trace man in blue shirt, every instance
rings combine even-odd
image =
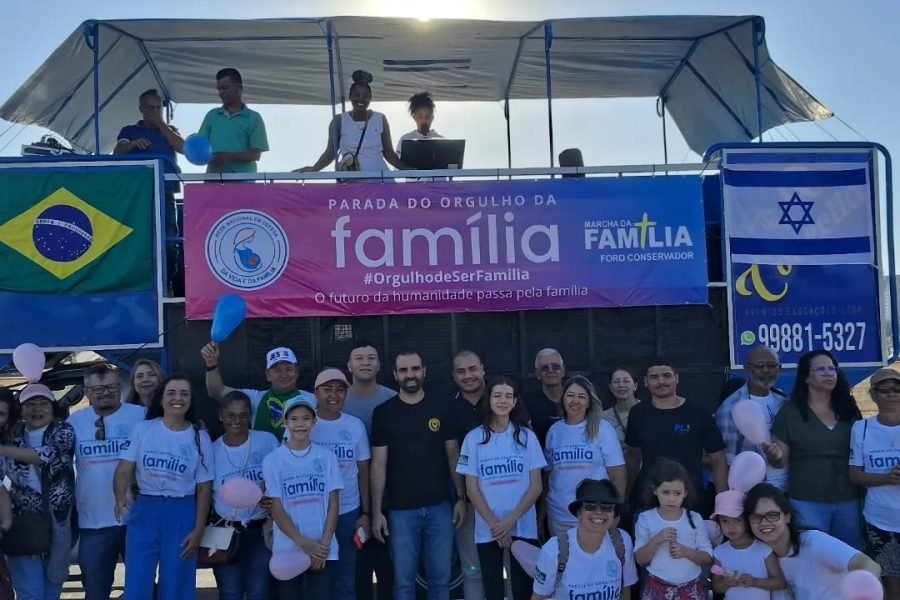
[[[138,108],[143,118],[135,124],[123,127],[119,133],[113,154],[152,155],[165,157],[164,168],[165,173],[180,173],[175,153],[182,153],[184,141],[178,130],[165,122],[162,113],[162,98],[156,89],[150,89],[140,94]],[[184,296],[184,277],[178,244],[167,244],[167,264],[168,278],[173,296]],[[180,232],[176,217],[175,195],[179,190],[178,182],[170,181],[165,184],[165,231],[167,237],[178,237]]]

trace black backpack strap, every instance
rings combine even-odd
[[[612,527],[609,531],[610,538],[613,544],[616,554],[621,566],[621,579],[623,590],[624,588],[625,551],[625,543],[621,532],[617,527]]]
[[[563,574],[565,570],[569,556],[569,548],[568,531],[556,536],[558,543],[558,556],[557,579],[557,585],[559,585]]]

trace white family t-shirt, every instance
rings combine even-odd
[[[522,427],[518,438],[524,442],[524,446],[514,439],[514,426],[510,425],[503,433],[492,433],[487,444],[483,444],[485,428],[480,426],[468,433],[464,439],[456,471],[461,474],[476,477],[478,481],[478,488],[496,518],[502,519],[509,515],[524,497],[529,487],[531,471],[546,466],[546,462],[535,434],[530,429]],[[536,511],[533,505],[516,523],[509,535],[530,539],[537,539]],[[480,513],[475,512],[475,543],[486,543],[494,541],[489,526]]]
[[[752,544],[746,548],[736,549],[727,541],[714,549],[713,556],[723,568],[749,575],[757,578],[764,579],[768,577],[768,573],[765,562],[772,553],[771,548],[759,540],[754,540]],[[732,587],[725,593],[726,600],[770,600],[771,596],[770,592],[761,588],[743,587]]]
[[[682,515],[677,521],[669,521],[662,518],[657,508],[642,512],[639,516],[635,528],[635,546],[638,550],[648,544],[652,538],[666,528],[674,528],[677,532],[677,542],[686,547],[712,555],[712,546],[708,536],[704,521],[697,512],[690,513],[693,524],[689,521],[687,511],[682,510]],[[686,558],[676,559],[671,556],[669,545],[664,543],[659,546],[647,568],[652,575],[670,584],[680,584],[692,581],[700,576],[702,567]]]
[[[359,471],[357,462],[371,459],[371,452],[365,426],[361,420],[351,415],[341,413],[338,419],[330,421],[318,417],[310,435],[312,441],[329,449],[335,454],[342,474],[343,486],[340,496],[340,514],[345,514],[360,507]]]
[[[559,550],[558,539],[554,536],[542,547],[536,563],[533,591],[536,595],[551,596],[557,600],[616,600],[621,596],[623,574],[623,565],[616,553],[614,545],[608,534],[596,553],[588,554],[583,550],[577,540],[577,528],[571,528],[562,535],[568,535],[569,545],[569,555],[561,583],[557,585]],[[624,545],[624,585],[627,587],[635,584],[638,579],[634,558],[632,541],[628,534],[620,530]]]
[[[572,525],[577,524],[577,519],[568,510],[569,504],[574,501],[577,486],[584,478],[608,479],[608,468],[626,464],[621,447],[614,429],[607,421],[601,419],[598,435],[594,440],[585,441],[586,421],[576,425],[571,425],[559,420],[551,426],[546,437],[545,448],[547,468],[550,472],[547,497],[549,519],[554,522]]]
[[[311,444],[307,449],[300,451],[290,449],[287,445],[283,445],[268,455],[262,463],[267,495],[280,500],[285,511],[299,531],[301,535],[318,542],[324,531],[328,510],[329,495],[332,491],[343,489],[342,477],[336,457],[330,450],[317,444]],[[280,530],[276,522],[273,531],[273,552],[297,549],[294,542]],[[338,544],[333,536],[328,560],[338,560]]]
[[[779,562],[791,591],[794,595],[794,600],[840,600],[841,582],[848,572],[848,565],[858,551],[845,543],[821,531],[811,530],[800,533],[800,549],[797,555],[780,558]]]
[[[220,516],[229,520],[246,522],[252,520],[259,520],[267,517],[267,511],[257,506],[246,509],[234,509],[224,502],[220,495],[223,485],[230,480],[241,476],[262,486],[263,482],[262,464],[265,457],[281,445],[271,432],[250,430],[248,440],[239,446],[227,446],[222,436],[213,443],[213,451],[215,459],[215,478],[213,482],[213,504],[215,512]]]
[[[770,394],[764,397],[749,394],[750,399],[760,406],[765,416],[768,429],[771,430],[775,417],[784,404],[784,400],[770,392]],[[777,487],[782,490],[787,490],[789,475],[789,467],[778,468],[771,465],[767,462],[767,471],[765,481]],[[745,442],[745,445],[749,446],[751,442]]]
[[[850,465],[863,468],[866,473],[879,474],[889,474],[894,467],[900,467],[900,426],[887,426],[879,423],[877,417],[871,417],[863,421],[858,421],[852,426]],[[877,528],[891,532],[900,532],[900,491],[900,484],[868,487],[865,500],[864,515],[866,521]]]
[[[196,431],[191,425],[181,431],[173,431],[168,428],[161,417],[136,424],[126,445],[121,452],[120,459],[136,463],[136,479],[141,495],[172,497],[184,497],[194,495],[197,484],[212,481],[214,477],[214,459],[211,440],[206,431]],[[198,453],[197,441],[198,437],[203,459]]]
[[[91,406],[73,413],[68,419],[69,424],[73,427],[76,439],[75,452],[75,466],[77,473],[75,490],[78,510],[79,527],[83,529],[96,529],[122,525],[114,516],[115,499],[112,483],[122,449],[126,446],[134,427],[145,420],[146,408],[142,405],[122,404],[115,412],[103,418],[105,440],[96,440],[98,429],[96,425],[99,416]]]

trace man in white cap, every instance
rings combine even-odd
[[[354,543],[354,535],[361,527],[367,539],[371,536],[369,480],[370,446],[364,423],[358,418],[342,411],[350,384],[343,372],[335,368],[327,368],[318,374],[315,381],[315,395],[317,403],[317,418],[310,437],[313,442],[329,448],[336,456],[342,476],[343,488],[340,495],[337,527],[335,532],[340,550],[334,577],[333,594],[334,600],[356,600],[356,561],[358,551]]]
[[[296,355],[290,348],[279,347],[268,351],[266,358],[266,379],[270,385],[269,390],[240,389],[250,397],[253,413],[251,420],[253,430],[272,432],[280,441],[284,435],[284,406],[289,400],[298,395],[303,395],[309,398],[314,397],[311,393],[299,390],[297,384],[299,373]],[[210,342],[200,350],[206,367],[206,379],[207,393],[217,401],[235,389],[225,385],[219,367],[220,350],[217,343]]]

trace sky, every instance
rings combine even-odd
[[[255,0],[251,3],[222,0],[162,1],[142,3],[101,0],[58,1],[52,0],[6,0],[0,30],[0,47],[8,58],[0,86],[0,99],[5,100],[82,21],[91,18],[257,18],[356,15],[475,18],[525,20],[566,17],[653,14],[758,14],[766,18],[767,42],[772,59],[851,127],[833,119],[813,124],[796,124],[765,134],[765,140],[868,140],[881,142],[900,157],[900,128],[893,114],[898,95],[900,45],[895,26],[900,20],[900,4],[889,0],[851,2],[831,0],[743,1],[541,0],[358,0],[354,2],[339,0]],[[581,147],[587,165],[611,165],[663,163],[661,124],[655,112],[655,99],[574,100],[554,102],[555,148]],[[285,171],[314,162],[323,149],[330,108],[257,106],[268,124],[271,151],[263,155],[260,171]],[[435,129],[449,137],[467,139],[466,167],[506,166],[505,126],[501,103],[453,103],[439,97]],[[549,161],[546,102],[520,101],[512,103],[513,166],[546,166]],[[43,130],[0,122],[0,155],[18,155],[22,144],[38,140]],[[396,137],[414,127],[402,103],[378,103],[376,84],[373,107],[385,113]],[[178,105],[173,123],[186,133],[196,131],[209,105]],[[696,162],[700,158],[688,150],[673,123],[669,123],[669,162]],[[200,170],[185,163],[185,171]]]

